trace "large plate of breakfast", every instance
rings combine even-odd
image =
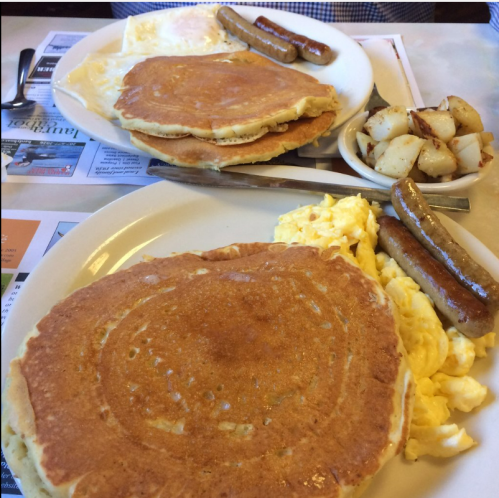
[[[2,381],[10,371],[4,388],[1,443],[8,463],[19,479],[26,497],[193,496],[354,496],[398,498],[493,496],[499,484],[496,465],[499,376],[493,314],[499,303],[499,260],[460,225],[429,209],[413,181],[405,178],[392,188],[392,204],[383,208],[358,196],[336,199],[304,193],[221,189],[215,197],[205,188],[158,181],[103,208],[74,229],[47,254],[26,283],[9,316],[3,337]],[[337,183],[345,183],[344,175],[311,169],[311,180],[321,181],[333,174]],[[351,179],[349,183],[366,187],[365,180]]]
[[[108,145],[130,153],[153,156],[179,166],[192,166],[218,169],[226,166],[266,161],[282,153],[319,140],[344,123],[362,108],[368,99],[373,85],[373,71],[368,57],[356,42],[336,28],[308,17],[277,10],[244,6],[230,7],[208,4],[141,14],[109,25],[86,37],[66,53],[59,62],[52,78],[54,102],[65,118],[89,136]]]

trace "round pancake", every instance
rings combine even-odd
[[[131,131],[131,143],[138,148],[166,162],[179,166],[218,169],[232,165],[262,162],[316,140],[324,134],[332,125],[336,116],[335,111],[331,111],[314,118],[305,118],[288,123],[288,128],[285,132],[268,133],[253,142],[226,146],[220,146],[199,140],[192,136],[187,137],[176,140],[167,140],[138,132]]]
[[[256,134],[262,128],[294,120],[305,114],[310,117],[339,108],[336,93],[333,86],[321,84],[313,77],[292,69],[281,66],[253,52],[242,51],[231,53],[178,57],[154,57],[137,64],[128,72],[123,80],[123,90],[114,107],[123,127],[152,135],[178,134],[185,133],[206,138],[227,138]]]
[[[215,145],[222,146],[228,146],[240,144],[253,142],[260,138],[267,133],[271,132],[278,133],[282,133],[288,129],[288,123],[283,123],[275,126],[271,128],[265,127],[261,129],[258,133],[251,135],[220,139],[212,139],[200,137],[194,137],[199,140],[211,143]]]
[[[12,361],[4,402],[2,440],[7,461],[20,478],[27,498],[42,496],[82,498],[173,497],[327,496],[333,498],[357,495],[386,461],[400,450],[406,439],[411,407],[412,377],[407,367],[390,299],[378,284],[332,248],[322,252],[317,248],[296,245],[255,243],[235,245],[203,253],[189,253],[143,263],[104,278],[76,292],[55,306],[25,343],[18,358]]]

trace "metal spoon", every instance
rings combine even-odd
[[[34,106],[36,102],[32,100],[27,100],[24,95],[24,88],[31,62],[35,53],[35,49],[23,49],[20,54],[18,70],[18,74],[17,93],[13,101],[7,102],[1,104],[1,110],[17,110],[26,109]]]

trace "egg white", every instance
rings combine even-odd
[[[88,109],[110,120],[118,118],[113,107],[120,95],[123,78],[137,63],[151,56],[177,56],[200,55],[247,50],[248,45],[230,37],[215,17],[220,5],[200,5],[193,7],[171,9],[128,18],[123,35],[121,53],[89,54],[84,61],[55,85],[59,89],[77,99]]]
[[[247,44],[231,38],[216,18],[216,13],[220,5],[200,5],[193,7],[172,9],[135,17],[128,17],[123,37],[122,53],[166,55],[200,55],[223,52],[230,52],[244,50],[248,48]]]

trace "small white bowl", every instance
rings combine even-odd
[[[348,165],[365,178],[373,182],[388,188],[397,180],[377,172],[362,161],[357,155],[359,151],[356,138],[356,133],[362,131],[368,116],[368,111],[355,116],[344,125],[340,132],[338,139],[338,146],[341,155]],[[482,168],[480,172],[466,175],[458,179],[449,182],[439,183],[419,183],[417,184],[421,191],[429,193],[446,192],[470,187],[473,184],[481,180],[487,175],[496,159],[495,157],[494,160],[489,162],[486,167]]]

